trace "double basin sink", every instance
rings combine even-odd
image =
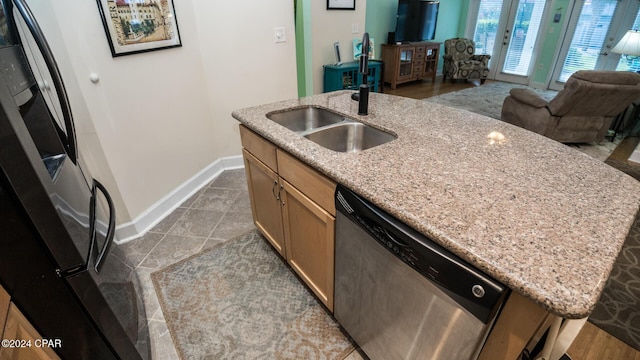
[[[328,149],[339,152],[357,152],[381,145],[398,138],[394,135],[370,126],[323,108],[308,106],[289,110],[273,112],[265,115],[271,120]]]

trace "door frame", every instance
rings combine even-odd
[[[618,0],[618,6],[613,15],[610,27],[607,32],[606,38],[601,50],[602,55],[597,61],[595,70],[615,70],[622,55],[611,52],[610,50],[633,25],[635,18],[640,10],[640,2],[636,0]],[[557,51],[554,55],[555,61],[552,65],[552,69],[549,73],[546,85],[547,88],[554,90],[559,90],[563,89],[565,82],[558,81],[571,45],[584,2],[583,0],[571,0],[568,6],[567,19],[562,29],[563,36],[559,42]]]
[[[490,79],[528,85],[532,83],[535,69],[539,59],[544,29],[550,20],[550,15],[551,1],[546,1],[541,20],[541,25],[538,32],[531,58],[531,62],[526,76],[507,74],[502,73],[498,68],[503,68],[509,43],[504,44],[504,37],[513,25],[520,0],[504,0],[503,2],[497,29],[495,42],[492,51],[492,56],[490,69],[488,77]],[[465,35],[468,38],[473,39],[481,0],[471,0],[467,20]],[[510,39],[512,35],[508,35]]]

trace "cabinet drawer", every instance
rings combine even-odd
[[[272,171],[277,171],[277,167],[276,146],[267,140],[247,128],[243,125],[239,125],[242,146],[254,156],[268,166]]]
[[[0,339],[6,339],[2,336],[3,334],[4,326],[6,321],[9,308],[10,300],[10,295],[6,292],[2,286],[0,286]]]
[[[425,50],[425,46],[420,46],[416,47],[416,53],[418,54],[422,54],[424,55]]]
[[[306,196],[315,202],[332,215],[335,216],[336,213],[334,199],[336,183],[326,177],[317,171],[306,165],[291,155],[281,150],[277,150],[278,174],[284,179],[299,190]]]

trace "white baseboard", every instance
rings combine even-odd
[[[628,160],[633,162],[636,163],[640,163],[640,145],[639,143],[629,157]]]
[[[224,171],[233,169],[244,168],[243,156],[239,155],[237,156],[227,157],[218,159],[148,208],[131,222],[116,226],[116,244],[121,244],[133,240],[142,236],[167,216],[204,186]]]

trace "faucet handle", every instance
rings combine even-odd
[[[369,39],[369,35],[366,31],[363,35],[363,37],[361,45],[361,52],[360,57],[359,70],[360,74],[366,75],[368,72],[368,56],[370,43]]]

